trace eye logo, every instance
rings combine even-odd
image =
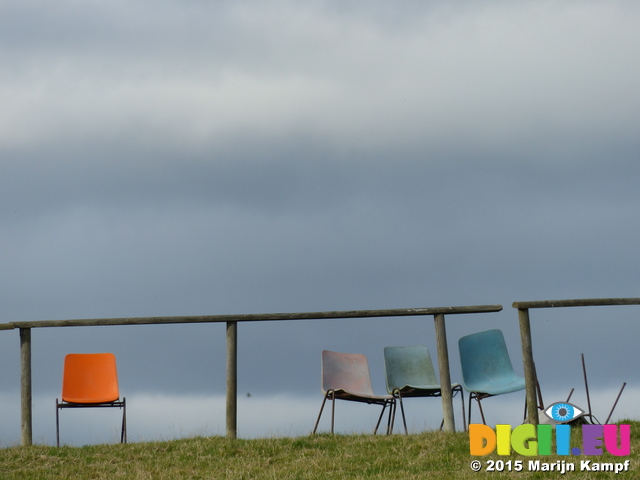
[[[565,402],[558,402],[549,406],[544,412],[549,418],[559,423],[566,423],[576,419],[586,413],[576,406]]]

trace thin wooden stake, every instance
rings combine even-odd
[[[237,438],[237,322],[227,322],[226,333],[226,342],[227,354],[226,359],[227,364],[226,413],[226,437],[233,439]]]
[[[451,386],[450,372],[448,350],[446,333],[445,320],[444,314],[441,313],[434,315],[434,317],[440,378],[440,382],[444,420],[443,431],[455,432],[455,422]]]
[[[32,386],[31,351],[31,328],[20,328],[20,347],[21,369],[21,417],[22,445],[27,446],[32,445]]]
[[[528,309],[518,309],[518,313],[521,337],[523,365],[526,385],[526,392],[527,414],[526,423],[537,425],[539,422],[536,391],[537,389],[537,382],[533,357],[532,348],[531,333],[529,315]]]

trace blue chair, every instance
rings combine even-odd
[[[468,425],[471,421],[471,400],[476,399],[481,414],[483,423],[486,423],[481,403],[482,399],[493,396],[519,391],[525,389],[525,379],[514,372],[502,332],[498,328],[466,336],[459,339],[459,346],[464,388],[470,393],[469,400],[469,412]]]
[[[441,397],[442,391],[434,369],[433,363],[428,348],[424,346],[401,346],[397,347],[384,347],[384,356],[387,391],[399,400],[405,431],[408,432],[402,399],[408,397]],[[456,383],[451,385],[452,395],[460,394],[462,409],[462,417],[464,429],[466,430],[464,405],[464,398],[462,386]],[[442,429],[444,419],[439,428]]]

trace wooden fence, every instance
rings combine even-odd
[[[445,315],[498,312],[502,310],[502,305],[485,305],[481,306],[470,306],[400,309],[339,311],[292,313],[223,315],[164,317],[145,317],[30,321],[0,323],[0,330],[20,330],[21,399],[21,415],[22,445],[32,445],[32,387],[31,364],[31,328],[60,327],[142,325],[226,322],[226,437],[237,438],[237,322],[296,320],[310,320],[413,316],[434,316],[434,321],[443,404],[444,426],[445,431],[455,431],[448,352],[445,322]]]
[[[523,363],[526,385],[527,415],[526,423],[535,424],[539,423],[536,392],[536,377],[531,335],[529,309],[540,308],[576,307],[597,306],[628,305],[640,305],[640,298],[601,298],[599,299],[548,300],[546,301],[527,301],[515,302],[511,305],[518,310],[518,314],[521,337]]]

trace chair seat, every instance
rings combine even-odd
[[[469,385],[464,384],[466,389],[471,392],[488,394],[489,395],[499,395],[523,390],[526,386],[524,377],[517,376],[510,377],[505,377],[488,382],[480,382]]]
[[[379,395],[363,393],[351,392],[347,391],[343,389],[335,389],[334,391],[336,398],[344,399],[345,400],[364,401],[371,400],[371,402],[378,401],[388,401],[394,398],[392,395]]]
[[[71,400],[66,398],[61,399],[60,404],[63,405],[109,405],[113,403],[118,403],[120,400],[120,396],[114,400],[102,400],[104,399],[96,400],[92,400],[88,401],[84,399],[79,399],[81,398]]]
[[[398,389],[400,391],[401,395],[405,397],[414,395],[419,396],[441,396],[441,385],[406,385]],[[460,384],[456,383],[450,385],[452,390],[460,388]]]
[[[85,407],[90,408],[92,407],[97,408],[102,407],[123,406],[124,400],[117,399],[117,400],[105,402],[74,402],[70,401],[62,400],[57,404],[58,408],[74,408]]]
[[[441,385],[437,384],[428,385],[424,384],[413,384],[409,385],[406,385],[398,389],[401,391],[413,389],[416,390],[441,390]],[[460,387],[460,384],[456,383],[452,383],[451,386],[452,390],[454,388]]]

